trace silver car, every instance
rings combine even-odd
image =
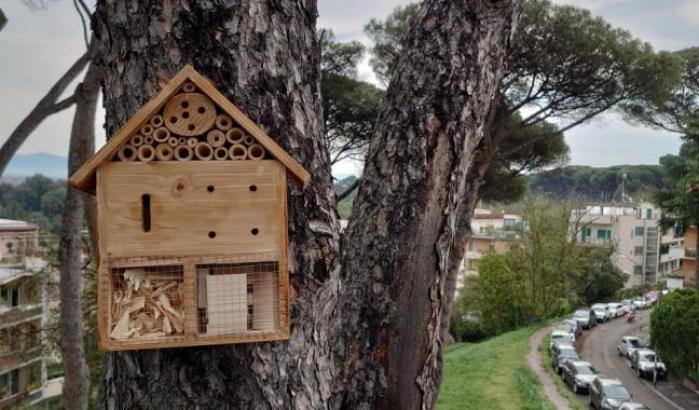
[[[598,322],[600,321],[605,322],[611,319],[612,317],[609,307],[606,303],[599,303],[591,306],[591,310],[592,309],[596,317]]]
[[[658,380],[667,378],[667,369],[664,363],[659,359],[654,351],[650,349],[636,349],[631,356],[631,368],[636,371],[637,376],[640,378],[646,377],[652,380],[653,374],[653,369],[655,368]]]
[[[643,348],[641,341],[638,337],[632,336],[623,336],[620,341],[617,345],[617,350],[619,355],[631,359],[633,352],[638,349]]]

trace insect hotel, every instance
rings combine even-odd
[[[109,350],[145,349],[280,340],[289,338],[287,239],[287,174],[302,188],[309,182],[310,175],[254,123],[190,66],[186,66],[153,98],[146,104],[88,161],[69,179],[72,187],[96,195],[98,206],[98,322],[101,349]]]

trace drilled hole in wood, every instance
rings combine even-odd
[[[149,232],[151,229],[151,212],[150,210],[151,198],[149,194],[143,194],[141,198],[142,202],[142,224],[144,232]]]
[[[208,237],[212,239],[216,237],[216,233],[215,231],[211,231],[208,233]]]
[[[181,107],[184,108],[188,108],[189,104],[187,101],[183,101],[181,104]]]
[[[259,231],[259,229],[258,228],[254,228],[251,230],[251,234],[254,235],[258,235]]]
[[[173,116],[170,118],[170,122],[172,123],[176,123],[177,121],[177,117]]]
[[[184,111],[183,113],[182,111],[182,117],[186,119],[187,118],[189,118],[189,114],[190,115],[188,111]]]
[[[176,188],[178,191],[182,191],[185,187],[184,184],[180,182],[176,187]]]
[[[255,185],[250,185],[249,190],[253,192],[257,191],[257,186]]]
[[[206,108],[204,107],[200,107],[197,109],[198,113],[202,114],[206,112]]]
[[[213,185],[209,185],[208,187],[207,185],[207,191],[210,192],[214,192],[215,189]]]
[[[192,131],[194,130],[196,126],[194,125],[196,124],[189,124],[188,127],[189,130]]]

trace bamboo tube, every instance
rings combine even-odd
[[[177,160],[184,161],[191,160],[193,155],[193,152],[191,148],[185,145],[180,145],[176,147],[174,151],[174,155]]]
[[[219,114],[216,118],[216,126],[219,130],[226,131],[230,129],[233,125],[233,121],[231,117],[226,114]]]
[[[143,143],[143,136],[139,134],[137,134],[130,138],[130,144],[135,147],[141,146]]]
[[[169,130],[165,127],[159,127],[154,130],[153,135],[154,140],[159,143],[163,143],[167,142],[171,135]]]
[[[243,141],[246,146],[250,146],[256,143],[255,139],[252,136],[248,135],[244,138],[244,141]]]
[[[211,160],[213,156],[213,148],[207,142],[201,142],[196,145],[194,149],[194,153],[197,158],[201,160]]]
[[[207,142],[213,147],[221,147],[225,144],[226,140],[225,134],[221,131],[217,129],[208,132],[207,137]]]
[[[198,143],[198,139],[195,137],[191,137],[187,139],[187,146],[191,147],[189,148],[194,148]]]
[[[118,158],[122,161],[134,161],[136,158],[136,150],[133,146],[127,145],[123,147],[118,151]]]
[[[232,128],[226,132],[226,138],[229,143],[234,144],[238,144],[243,142],[245,135],[245,134],[244,130],[240,128],[236,127]]]
[[[214,159],[217,160],[224,160],[228,159],[229,154],[227,149],[224,147],[216,147],[214,151]]]
[[[174,151],[173,147],[168,144],[162,143],[155,148],[155,154],[158,160],[163,161],[167,161],[172,160],[174,155]]]
[[[161,115],[155,115],[150,118],[149,123],[155,128],[162,127],[164,123],[163,118]]]
[[[265,155],[265,151],[263,147],[261,145],[257,144],[252,144],[252,145],[248,147],[248,157],[252,160],[260,160],[264,159]]]
[[[193,83],[189,82],[186,82],[182,88],[182,91],[187,93],[191,93],[196,91],[196,87]]]
[[[187,138],[185,137],[179,137],[178,140],[178,145],[187,145]]]
[[[233,144],[229,149],[229,157],[233,160],[245,160],[247,157],[247,153],[248,155],[247,149],[244,145],[240,144]]]
[[[178,143],[178,139],[175,137],[169,137],[167,141],[168,145],[169,145],[174,148],[175,147],[179,145]]]
[[[144,162],[148,162],[153,160],[155,156],[155,151],[151,145],[143,145],[138,148],[137,156],[139,160]]]
[[[152,135],[149,135],[144,137],[144,144],[148,145],[152,145],[154,140]]]
[[[142,134],[145,136],[151,135],[153,132],[154,128],[153,126],[149,124],[146,124],[141,127],[140,132]]]

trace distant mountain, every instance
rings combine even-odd
[[[534,174],[529,177],[529,188],[531,192],[546,193],[561,198],[575,196],[594,201],[620,201],[622,193],[621,184],[624,180],[623,196],[630,196],[635,200],[648,198],[650,193],[666,188],[659,165],[618,165],[607,167],[573,166],[567,166]]]
[[[67,158],[62,156],[45,153],[35,153],[33,154],[16,154],[9,164],[5,174],[8,179],[31,176],[37,174],[41,174],[50,178],[59,179],[67,179]]]
[[[334,185],[334,189],[336,194],[341,194],[353,184],[357,180],[357,176],[351,175],[337,181]],[[356,195],[356,189],[353,193],[348,196],[348,199],[353,199]]]

